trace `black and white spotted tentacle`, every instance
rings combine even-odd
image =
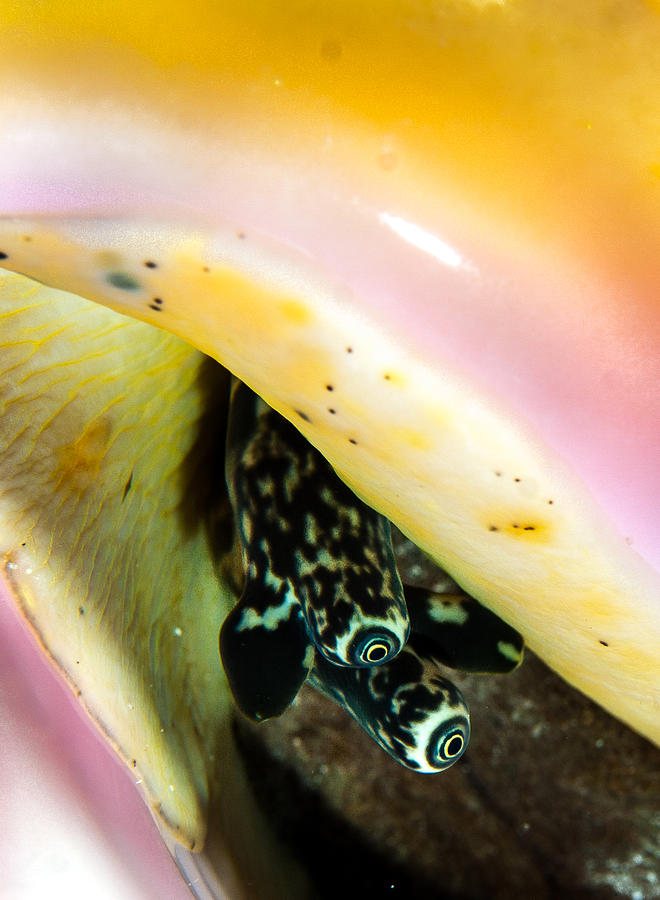
[[[284,583],[290,596],[298,600],[311,638],[321,653],[334,664],[350,666],[381,665],[394,657],[404,646],[409,634],[409,622],[401,583],[393,553],[389,522],[359,500],[337,475],[320,453],[288,422],[239,381],[233,384],[227,440],[226,477],[245,558],[246,582],[251,591],[272,586],[278,592]]]
[[[524,646],[523,638],[518,632],[473,598],[465,594],[450,594],[436,593],[424,588],[405,585],[405,595],[417,651],[442,664],[462,671],[493,674],[504,674],[512,671],[522,662]]]
[[[468,744],[470,733],[469,709],[458,688],[443,676],[435,663],[415,652],[413,636],[406,647],[391,661],[377,668],[341,668],[330,664],[318,654],[309,676],[310,683],[345,709],[387,753],[407,768],[424,773],[437,773],[450,767],[462,756]]]
[[[261,591],[247,591],[226,618],[220,631],[219,646],[224,670],[238,708],[249,718],[260,721],[282,714],[292,703],[307,677],[315,655],[315,650],[308,633],[298,602],[282,586],[278,592],[271,588]]]

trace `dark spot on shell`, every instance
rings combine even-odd
[[[311,421],[310,417],[304,412],[300,410],[296,409],[295,411],[298,416],[302,419],[307,422]]]
[[[163,300],[157,297],[152,299],[152,303],[148,305],[152,310],[157,311],[162,311]]]
[[[328,408],[328,413],[334,415],[336,414],[336,410],[333,408]]]
[[[555,502],[551,499],[550,499],[547,501],[548,505],[553,505],[554,503]]]
[[[131,291],[138,290],[141,288],[139,281],[129,274],[124,272],[119,271],[117,272],[113,272],[106,275],[106,281],[111,285],[119,289]]]
[[[346,347],[346,352],[350,354],[351,353],[353,353],[353,348],[349,346],[350,347]]]
[[[502,476],[502,472],[500,471],[495,471],[494,473],[496,477],[500,477]]]
[[[606,642],[602,640],[600,640],[599,643],[604,646],[607,647],[610,645]]]
[[[137,766],[137,762],[134,758],[131,762],[132,767],[135,768]]]
[[[514,482],[518,483],[522,480],[518,477],[515,477],[514,480]]]
[[[389,373],[385,373],[383,376],[384,380],[391,380],[391,376]]]
[[[527,531],[533,531],[535,530],[535,526],[531,525],[526,525],[528,526],[524,526],[524,530]]]
[[[349,442],[354,445],[357,445],[357,440],[353,438],[349,438]]]
[[[133,472],[132,470],[125,485],[122,498],[122,502],[125,500],[127,495],[131,489],[132,485],[133,476]]]
[[[3,260],[8,258],[8,254],[6,252],[0,251],[0,260]]]
[[[208,266],[204,266],[202,269],[202,270],[204,273],[208,273],[210,272],[210,268]]]
[[[157,263],[151,260],[148,260],[144,262],[144,266],[148,268],[153,269],[157,268]]]
[[[496,532],[499,530],[497,526],[493,525],[490,525],[489,527],[489,531],[492,532]]]
[[[84,615],[85,614],[85,610],[84,607],[80,606],[78,608],[78,612],[80,616]]]
[[[326,384],[326,390],[328,391],[332,391],[334,390],[334,386],[331,384]]]

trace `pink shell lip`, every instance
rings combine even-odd
[[[94,878],[114,879],[104,884],[103,897],[108,897],[114,883],[116,891],[131,890],[130,897],[152,900],[164,896],[176,900],[191,896],[164,847],[156,827],[127,770],[103,744],[41,653],[33,637],[26,632],[0,581],[0,684],[5,698],[0,766],[4,788],[0,805],[4,831],[3,848],[11,852],[3,857],[4,888],[13,896],[57,890],[58,885],[71,889],[88,887]],[[82,825],[85,821],[90,842],[76,853],[74,835]],[[26,825],[27,811],[37,809],[38,827]],[[44,853],[44,841],[51,849]]]

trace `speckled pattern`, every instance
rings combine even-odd
[[[317,648],[333,664],[353,666],[383,664],[396,655],[406,642],[410,627],[401,583],[392,550],[389,521],[360,502],[326,462],[298,431],[241,383],[234,384],[227,442],[227,479],[246,561],[246,595],[268,592],[273,596],[267,605],[272,609],[289,604],[294,597],[300,605],[310,634]],[[268,628],[260,602],[253,614],[256,625]],[[244,608],[246,627],[250,615]]]
[[[458,688],[441,673],[439,664],[485,672],[509,672],[522,660],[523,641],[520,635],[471,598],[461,594],[445,595],[419,586],[407,586],[405,600],[392,545],[390,525],[346,488],[322,456],[285,420],[237,379],[232,386],[225,455],[227,480],[245,571],[245,585],[239,601],[223,623],[219,642],[222,661],[238,707],[248,718],[259,721],[282,714],[293,701],[305,680],[346,709],[382,749],[405,766],[419,772],[436,773],[452,766],[464,754],[470,735],[469,708]],[[406,632],[393,636],[389,628],[397,614]]]
[[[392,660],[383,666],[367,668],[339,668],[319,658],[310,673],[309,682],[347,710],[378,745],[404,766],[418,772],[435,773],[447,769],[461,757],[468,745],[470,733],[469,709],[461,693],[452,682],[442,676],[436,664],[415,652],[413,634],[408,645]]]
[[[404,589],[406,602],[410,618],[416,652],[435,663],[463,671],[479,672],[486,674],[504,674],[512,671],[522,662],[524,643],[522,636],[485,607],[464,593],[445,593],[416,585],[407,584]]]
[[[245,716],[258,722],[282,714],[291,704],[307,677],[313,657],[313,648],[300,607],[295,598],[280,598],[276,592],[252,590],[245,594],[226,618],[220,631],[219,646],[223,667],[237,706]]]

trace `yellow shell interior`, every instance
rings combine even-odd
[[[230,735],[232,702],[219,661],[218,630],[234,599],[216,566],[228,528],[211,502],[216,428],[223,423],[225,371],[178,339],[102,307],[10,274],[0,277],[0,418],[2,425],[0,451],[0,550],[3,574],[25,618],[82,703],[126,763],[156,815],[176,840],[197,851],[203,848],[211,824],[211,853],[224,854],[224,885],[239,898],[244,883],[257,883],[265,897],[296,893],[299,876],[274,844],[250,793]]]

